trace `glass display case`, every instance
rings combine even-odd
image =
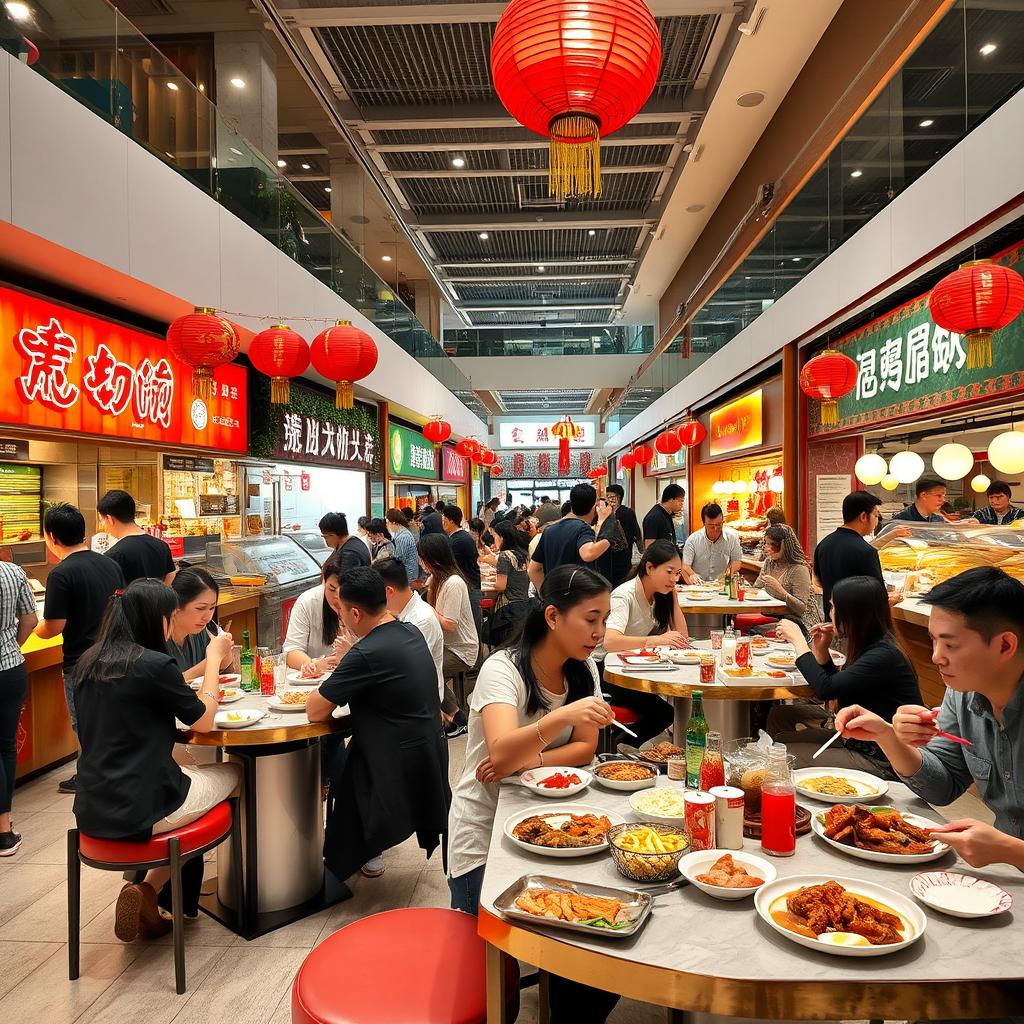
[[[312,579],[319,579],[321,565],[302,547],[289,536],[259,536],[206,544],[206,560],[211,569],[223,576],[263,576],[266,590]]]
[[[237,464],[230,460],[196,457],[165,455],[163,459],[163,522],[169,536],[185,538],[208,538],[214,536],[239,536],[241,532],[241,513]]]
[[[296,531],[286,535],[293,540],[309,554],[322,565],[334,551],[326,543],[319,531]]]
[[[37,541],[41,540],[42,478],[41,467],[33,465],[11,464],[0,464],[0,541],[3,545]]]

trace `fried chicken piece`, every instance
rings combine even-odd
[[[596,816],[592,814],[572,815],[567,823],[563,827],[563,831],[570,835],[588,840],[588,845],[599,843],[603,840],[611,825],[610,820],[605,816]]]
[[[530,914],[556,920],[583,921],[602,917],[613,923],[625,904],[617,900],[543,889],[533,889],[522,892],[516,899],[516,906]]]
[[[531,816],[522,821],[514,827],[513,834],[515,838],[528,843],[534,843],[537,838],[547,832],[554,831],[544,818],[537,816]]]
[[[728,888],[751,888],[756,887],[764,883],[763,879],[750,874],[744,866],[735,863],[730,853],[721,857],[711,867],[708,872],[697,876],[697,880],[712,885]]]
[[[854,808],[836,804],[825,813],[825,834],[827,838],[839,841],[836,837],[852,828],[854,820]]]
[[[818,935],[828,931],[845,931],[861,935],[874,945],[890,944],[902,941],[902,922],[898,916],[875,907],[851,895],[839,883],[832,881],[819,885],[805,887],[790,895],[787,900],[787,908]]]
[[[855,805],[854,846],[878,852],[902,855],[930,853],[934,847],[923,831],[905,821],[897,811],[874,812],[860,805]]]
[[[527,841],[532,845],[547,848],[577,848],[594,845],[591,841],[569,834],[563,831],[549,828],[548,830]]]

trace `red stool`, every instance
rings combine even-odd
[[[241,879],[241,841],[236,797],[217,805],[197,820],[178,829],[154,835],[149,841],[135,842],[93,838],[75,828],[68,831],[68,880],[69,980],[76,980],[80,974],[80,909],[81,863],[102,870],[122,872],[147,870],[166,866],[170,868],[172,903],[174,955],[176,990],[179,995],[185,992],[184,921],[181,871],[183,863],[204,854],[231,836],[235,878]]]
[[[485,942],[477,935],[477,917],[449,909],[411,908],[378,913],[345,926],[325,940],[308,955],[297,972],[292,989],[291,1024],[486,1024]]]
[[[482,611],[489,611],[493,610],[496,598],[482,598],[480,604]]]
[[[639,719],[639,715],[633,710],[620,706],[611,705],[612,712],[616,720],[623,725],[630,726],[636,723]],[[609,725],[602,730],[599,737],[599,752],[606,753],[613,753],[615,748],[612,733],[615,725]]]
[[[748,634],[751,629],[756,626],[769,625],[777,625],[779,619],[776,617],[771,617],[756,613],[741,613],[734,616],[734,624],[737,631],[743,634]]]

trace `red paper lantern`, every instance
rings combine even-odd
[[[424,425],[422,433],[425,439],[433,444],[435,449],[440,448],[443,443],[450,437],[452,430],[451,425],[439,416],[434,416]]]
[[[635,458],[632,452],[624,452],[619,460],[619,465],[621,469],[628,471],[632,471],[635,465]]]
[[[346,320],[338,320],[336,324],[318,334],[312,343],[310,353],[312,363],[317,372],[336,383],[336,408],[353,408],[353,383],[366,377],[374,370],[378,359],[378,351],[371,336]]]
[[[503,467],[499,464],[495,464],[494,466],[490,467],[489,472],[492,477],[500,476],[504,473]]]
[[[199,398],[210,399],[213,392],[213,369],[232,361],[240,352],[240,341],[232,324],[218,315],[212,308],[196,307],[193,312],[177,318],[169,325],[166,336],[168,346],[175,357],[193,368],[192,383],[193,391]]]
[[[488,469],[496,465],[498,461],[498,456],[494,451],[486,448],[483,448],[480,453],[480,463],[483,467]]]
[[[483,448],[477,448],[469,457],[472,463],[479,466],[483,464]]]
[[[654,459],[654,450],[648,444],[640,444],[633,451],[633,457],[636,465],[645,466],[649,464]]]
[[[559,440],[558,454],[558,473],[562,476],[567,475],[570,469],[570,441],[579,439],[582,435],[582,427],[573,423],[571,416],[567,415],[551,427],[551,434]]]
[[[271,378],[271,404],[287,404],[290,397],[289,378],[299,376],[308,368],[310,361],[309,346],[303,337],[285,325],[279,324],[258,333],[251,342],[247,355],[257,371]]]
[[[559,196],[597,196],[600,192],[600,138],[615,132],[635,116],[650,95],[657,80],[661,61],[661,42],[655,20],[643,0],[511,0],[496,26],[491,52],[491,68],[496,91],[507,111],[524,126],[550,139],[549,194]]]
[[[476,438],[468,437],[459,441],[456,445],[456,451],[461,457],[472,460],[473,456],[480,451],[482,446]]]
[[[857,363],[849,357],[833,349],[826,349],[807,362],[800,373],[799,382],[804,395],[821,401],[820,421],[824,426],[838,423],[837,401],[856,387],[858,373]]]
[[[682,442],[674,431],[667,430],[657,436],[654,446],[657,451],[664,455],[675,455],[682,447]]]
[[[992,365],[992,333],[1012,322],[1024,308],[1024,278],[1011,268],[986,260],[968,262],[938,282],[929,296],[929,307],[932,318],[938,326],[968,337],[967,365],[971,369]]]
[[[707,432],[703,425],[696,419],[690,418],[678,427],[676,431],[678,437],[683,446],[689,449],[697,446],[706,438]]]
[[[593,468],[587,473],[588,477],[596,481],[607,475],[608,473],[607,467],[603,466]]]

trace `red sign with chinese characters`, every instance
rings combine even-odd
[[[0,378],[0,423],[57,431],[244,453],[248,446],[246,370],[230,364],[214,371],[214,396],[208,400],[197,398],[191,390],[191,368],[173,358],[164,341],[120,325],[5,288],[0,288],[0,321],[6,373]]]

